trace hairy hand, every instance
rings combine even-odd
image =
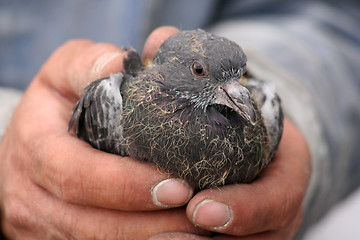
[[[186,204],[193,193],[182,180],[172,179],[168,180],[168,176],[161,173],[151,164],[98,151],[83,141],[67,133],[67,127],[73,106],[82,93],[84,87],[90,82],[123,69],[123,60],[128,52],[113,45],[102,43],[98,44],[85,40],[73,40],[60,47],[48,60],[34,79],[16,110],[1,144],[0,153],[0,195],[3,229],[8,238],[23,239],[97,239],[143,239],[159,233],[175,231],[195,233],[204,232],[195,227],[187,218],[184,208],[171,209],[172,207]],[[156,40],[149,38],[149,46],[155,46]],[[168,27],[168,35],[178,30]],[[157,48],[150,47],[148,51],[156,51]]]

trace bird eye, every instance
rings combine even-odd
[[[199,62],[198,61],[194,61],[191,67],[191,69],[194,75],[199,76],[201,76],[202,77],[207,75],[205,67]]]

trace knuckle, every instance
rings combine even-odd
[[[45,188],[54,194],[61,199],[66,201],[70,201],[74,198],[74,194],[77,189],[75,189],[77,185],[75,181],[71,176],[71,168],[60,167],[61,159],[54,152],[48,149],[54,149],[54,144],[51,138],[40,138],[42,139],[37,139],[32,142],[32,149],[37,149],[31,151],[31,166],[30,175],[32,180],[37,184]]]
[[[18,199],[8,199],[4,201],[4,206],[5,204],[3,215],[3,222],[15,229],[28,229],[32,223],[31,224],[32,215],[23,203]]]
[[[299,210],[301,210],[301,205],[303,198],[303,194],[301,190],[299,189],[293,188],[287,192],[287,195],[281,209],[282,210],[277,213],[279,213],[277,227],[280,228],[284,228],[288,226],[293,223],[295,219],[298,214]]]
[[[288,227],[291,223],[292,224],[295,218],[296,217],[291,214],[287,214],[280,218],[278,223],[277,224],[276,229],[280,229]]]
[[[77,195],[78,197],[81,193],[79,191],[79,187],[80,189],[82,185],[81,182],[77,183],[75,179],[69,174],[64,172],[58,172],[58,179],[56,180],[57,184],[53,184],[58,187],[55,191],[58,197],[62,200],[68,202],[76,202],[77,200]]]
[[[124,178],[121,183],[121,189],[120,193],[121,193],[119,198],[123,208],[126,209],[130,209],[134,202],[134,200],[132,196],[134,196],[134,189],[135,189],[128,180],[129,179]],[[141,198],[144,199],[144,198],[145,197]]]
[[[239,234],[244,235],[253,234],[262,231],[266,228],[271,220],[268,213],[267,212],[264,208],[253,203],[248,203],[245,208],[238,209],[241,211],[237,211],[236,216],[240,216],[234,221],[237,224],[233,226]]]
[[[300,191],[290,191],[292,192],[287,194],[281,205],[274,205],[269,202],[268,205],[264,204],[260,206],[255,203],[247,203],[246,207],[240,209],[238,208],[235,216],[242,216],[234,220],[234,225],[229,227],[236,228],[236,231],[241,234],[252,234],[265,231],[285,228],[289,226],[294,223],[299,212],[301,210],[302,194],[298,193]]]

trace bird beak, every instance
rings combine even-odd
[[[238,113],[242,117],[247,120],[253,125],[255,125],[256,119],[256,114],[250,94],[249,90],[245,87],[239,83],[238,79],[233,79],[226,82],[218,87],[217,92],[217,96],[215,101],[217,104],[221,104],[226,106],[232,109]]]

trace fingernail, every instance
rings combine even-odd
[[[193,214],[192,219],[195,225],[203,226],[208,227],[214,229],[221,229],[226,227],[231,222],[232,216],[232,211],[230,207],[222,203],[214,201],[209,199],[205,199],[200,203],[196,206]]]
[[[94,73],[98,73],[102,71],[107,64],[112,61],[112,60],[120,55],[121,55],[125,54],[121,51],[113,51],[111,52],[106,52],[97,59],[93,67],[93,71]]]
[[[180,179],[166,179],[157,184],[152,190],[153,201],[157,205],[165,207],[170,207],[181,206],[187,203],[192,196],[193,195],[193,191],[188,184],[184,181]]]

